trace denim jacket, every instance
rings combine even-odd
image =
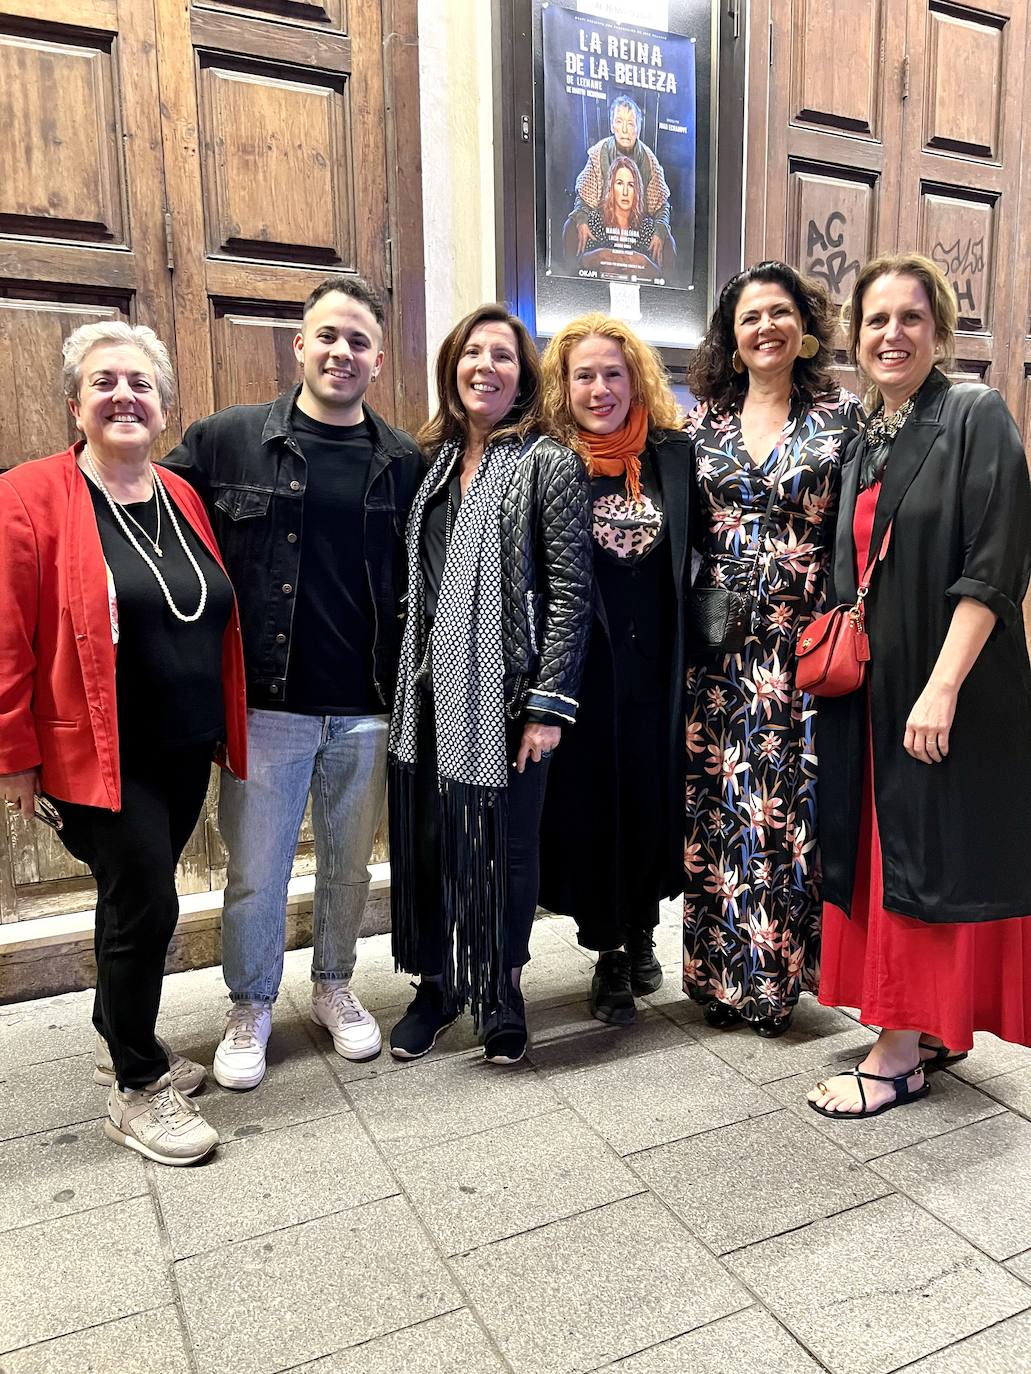
[[[238,597],[243,637],[249,706],[290,707],[286,687],[295,598],[302,545],[306,463],[290,422],[299,386],[270,403],[232,406],[194,423],[164,463],[198,490],[209,512],[222,555]],[[401,635],[400,613],[405,574],[404,532],[410,505],[427,468],[418,447],[407,434],[390,426],[366,405],[365,412],[373,433],[373,452],[364,499],[365,565],[375,625],[371,679],[385,710],[392,705]]]

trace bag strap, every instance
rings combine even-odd
[[[863,598],[867,594],[876,565],[884,559],[887,553],[893,529],[893,521],[889,521],[879,549],[869,555],[867,567],[860,581],[858,590]]]
[[[764,513],[760,522],[756,539],[753,563],[748,584],[748,595],[754,598],[765,535],[769,526],[774,506],[779,493],[780,482],[800,444],[803,434],[804,425],[811,412],[807,409],[800,413],[792,440],[786,448],[771,480],[770,493]]]

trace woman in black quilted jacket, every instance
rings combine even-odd
[[[477,1023],[483,1022],[485,1058],[506,1065],[522,1059],[528,1037],[520,983],[539,886],[538,834],[549,765],[565,725],[574,721],[591,617],[592,562],[589,484],[578,457],[540,432],[541,372],[532,340],[521,322],[499,305],[484,305],[458,323],[441,345],[437,361],[438,411],[417,436],[432,464],[412,506],[407,533],[409,601],[389,743],[392,938],[396,965],[420,976],[414,1001],[389,1037],[392,1055],[406,1060],[423,1056],[468,1003]]]

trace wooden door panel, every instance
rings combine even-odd
[[[346,31],[346,0],[205,0],[205,9],[267,19],[287,20],[293,23]]]
[[[878,137],[880,100],[881,5],[878,0],[796,0],[795,22],[792,120],[824,126],[833,131],[852,131],[871,137]],[[847,34],[848,61],[842,61],[842,41]]]
[[[285,319],[264,314],[246,314],[215,305],[212,330],[215,365],[215,405],[220,408],[230,404],[255,403],[269,398],[271,378],[274,395],[285,391],[299,379],[299,368],[293,353],[293,341],[300,324],[300,309]]]
[[[954,190],[949,196],[926,190],[922,198],[921,250],[940,266],[952,285],[956,297],[960,330],[987,332],[994,327],[993,302],[994,251],[997,199],[971,199]]]
[[[960,16],[953,5],[930,4],[928,14],[927,94],[924,125],[924,146],[929,149],[940,149],[971,157],[999,159],[1002,122],[1001,98],[1004,73],[1004,15],[991,13],[977,14],[965,8]],[[971,99],[971,91],[978,91],[977,99]]]
[[[849,169],[823,170],[792,167],[790,171],[793,212],[791,216],[787,241],[788,258],[807,274],[820,280],[838,304],[846,298],[861,265],[870,257],[875,234],[877,191],[877,180]]]

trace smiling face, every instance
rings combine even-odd
[[[520,381],[520,364],[516,336],[510,325],[500,321],[488,321],[478,325],[469,335],[458,361],[456,379],[458,395],[472,432],[484,437],[502,421],[514,404]]]
[[[620,169],[616,172],[613,182],[614,203],[618,211],[628,213],[633,209],[635,198],[635,189],[633,173],[626,167]]]
[[[913,276],[892,274],[876,278],[863,293],[857,355],[858,364],[880,391],[889,410],[894,410],[920,387],[933,367],[937,340],[935,323],[929,299],[922,283]]]
[[[636,143],[638,135],[638,129],[636,117],[633,110],[627,106],[617,106],[612,118],[611,130],[615,138],[617,148],[620,152],[627,153],[631,151]]]
[[[752,281],[745,286],[737,302],[734,319],[735,343],[747,372],[769,377],[791,370],[798,355],[804,330],[801,314],[788,290],[778,282]]]
[[[632,399],[632,383],[623,350],[615,340],[599,336],[590,336],[577,343],[570,351],[567,363],[567,381],[570,410],[578,426],[586,432],[598,435],[612,434],[625,423]]]
[[[301,410],[311,418],[332,425],[346,426],[360,423],[362,419],[362,401],[370,383],[383,365],[382,330],[367,306],[342,292],[331,291],[316,302],[305,317],[300,331],[294,341],[294,352],[303,369],[302,389],[297,400]]]
[[[146,353],[134,345],[99,344],[87,353],[81,366],[78,398],[69,402],[70,409],[93,454],[103,461],[135,460],[146,455],[165,428],[166,416],[160,400],[154,368]]]

